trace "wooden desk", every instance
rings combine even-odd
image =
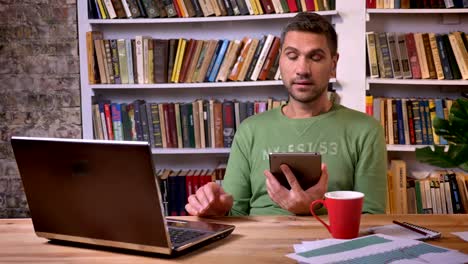
[[[295,263],[295,261],[284,256],[293,252],[293,244],[303,241],[330,237],[325,228],[317,221],[311,217],[265,216],[266,217],[220,218],[205,221],[225,222],[236,225],[234,232],[227,238],[175,259],[164,259],[141,255],[60,245],[48,243],[46,239],[36,237],[30,219],[6,219],[0,220],[0,263],[24,262],[39,263],[168,263],[172,262],[209,264],[214,263]],[[468,215],[411,215],[399,216],[377,215],[363,215],[361,223],[361,229],[379,225],[390,224],[393,219],[419,224],[442,232],[442,238],[428,243],[468,253],[468,243],[450,233],[452,232],[468,231]],[[180,217],[184,219],[194,219],[191,217]]]

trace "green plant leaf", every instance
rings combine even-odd
[[[453,163],[458,165],[459,166],[464,163],[467,162],[468,162],[468,145],[451,145],[453,144],[449,145],[448,150],[446,154],[448,157],[452,158]]]
[[[416,157],[419,161],[430,164],[431,165],[443,168],[450,168],[457,167],[458,164],[455,164],[451,158],[443,151],[445,147],[441,146],[434,146],[434,150],[431,149],[431,147],[426,147],[418,149],[416,149]]]
[[[435,117],[432,121],[434,133],[446,139],[449,143],[448,150],[444,152],[445,146],[433,146],[434,149],[427,147],[416,150],[416,157],[419,161],[443,168],[453,168],[458,167],[468,172],[468,99],[460,98],[453,102],[453,103],[447,120]]]

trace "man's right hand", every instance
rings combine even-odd
[[[196,192],[196,194],[193,194],[188,197],[188,202],[185,206],[185,208],[190,215],[199,216],[222,216],[226,215],[233,205],[233,197],[225,192],[222,187],[215,183],[211,182],[199,188]]]

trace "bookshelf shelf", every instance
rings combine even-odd
[[[370,84],[391,84],[389,85],[395,84],[416,85],[468,85],[468,81],[466,80],[434,80],[412,79],[400,79],[378,78],[368,78],[367,81]]]
[[[209,154],[229,154],[230,152],[230,148],[152,148],[152,153],[155,154],[204,154],[202,155]]]
[[[91,24],[163,24],[174,23],[181,24],[179,23],[216,22],[245,21],[254,20],[273,20],[286,19],[292,17],[296,15],[296,13],[286,13],[284,14],[272,14],[256,15],[234,16],[205,17],[181,18],[162,18],[150,19],[146,18],[128,19],[90,19],[87,21]],[[331,16],[339,14],[335,9],[331,11],[323,11],[315,12],[325,16]]]
[[[250,81],[248,82],[224,82],[190,83],[171,83],[149,84],[106,84],[88,85],[92,89],[182,89],[205,88],[211,88],[234,87],[248,87],[271,86],[278,86],[282,85],[282,81]]]
[[[413,152],[417,149],[422,148],[429,146],[433,147],[431,146],[433,145],[396,145],[392,144],[394,145],[387,145],[387,151],[400,152]],[[444,151],[446,151],[448,150],[448,146],[445,146]]]
[[[454,14],[461,13],[459,14],[468,13],[468,9],[466,8],[455,8],[453,9],[367,9],[367,13],[370,14],[390,14],[394,15],[403,14]]]
[[[101,90],[112,89],[185,89],[212,88],[235,87],[253,87],[276,86],[283,86],[281,79],[276,81],[256,81],[234,82],[217,82],[195,83],[171,83],[149,84],[105,84],[89,85],[90,88],[94,90],[103,89]],[[329,83],[335,83],[337,79],[332,79]]]
[[[160,148],[153,148],[152,151],[153,154],[229,154],[231,148],[203,148],[199,149],[193,148],[168,148],[164,149]],[[430,145],[387,145],[387,151],[401,151],[412,152],[419,148],[426,147]]]
[[[422,148],[427,146],[425,145],[387,145],[387,151],[405,151],[412,152],[416,150],[418,148]]]

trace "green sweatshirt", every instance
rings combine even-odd
[[[233,194],[234,202],[230,215],[259,215],[292,214],[280,207],[270,199],[266,189],[265,177],[263,171],[269,168],[268,153],[273,152],[318,152],[322,154],[322,162],[327,164],[329,175],[328,191],[343,190],[355,190],[365,194],[363,213],[384,213],[385,209],[387,188],[386,184],[387,158],[384,134],[382,126],[372,117],[360,112],[335,104],[329,112],[315,117],[300,119],[291,119],[283,115],[279,108],[250,117],[242,122],[234,138],[223,183],[223,187],[227,193]]]

